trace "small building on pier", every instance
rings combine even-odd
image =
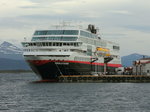
[[[133,62],[133,74],[136,75],[150,75],[150,58],[143,58],[138,60],[137,60]]]

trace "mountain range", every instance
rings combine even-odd
[[[133,65],[133,61],[135,61],[139,59],[144,58],[150,57],[150,56],[140,54],[136,53],[131,54],[126,56],[121,57],[122,66],[127,67],[129,67]]]
[[[22,55],[23,52],[21,48],[19,48],[16,46],[8,42],[4,41],[0,46],[0,70],[30,70],[30,68],[25,61]]]
[[[29,66],[27,64],[22,55],[23,51],[22,49],[16,46],[9,42],[4,41],[1,45],[0,43],[0,70],[31,70]],[[133,61],[135,61],[135,60],[143,58],[143,56],[148,57],[150,56],[146,56],[141,54],[133,53],[135,54],[131,54],[126,56],[121,57],[122,64],[125,68],[126,67],[132,66]]]

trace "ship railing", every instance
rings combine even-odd
[[[71,47],[78,47],[82,45],[82,42],[24,42],[22,43],[23,47],[54,47],[52,46],[60,47],[64,47],[62,46],[68,47],[66,46]]]
[[[47,52],[45,51],[49,52],[53,52],[57,50],[58,53],[58,51],[61,52],[70,52],[76,50],[81,50],[81,47],[37,47],[39,48],[35,47],[32,47],[28,48],[23,48],[23,51],[28,52],[37,52],[41,51],[42,52]]]

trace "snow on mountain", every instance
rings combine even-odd
[[[23,57],[22,53],[23,53],[22,49],[21,49],[14,45],[8,42],[4,41],[1,45],[0,43],[0,64],[1,62],[0,66],[0,70],[30,70],[30,69]]]
[[[4,41],[0,46],[0,52],[4,54],[22,54],[22,49],[19,48],[12,44],[8,42]]]

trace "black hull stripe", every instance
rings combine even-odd
[[[96,62],[93,63],[84,61],[80,61],[68,60],[28,60],[29,63],[32,63],[36,65],[41,65],[51,62],[60,62],[73,63],[78,63],[85,64],[89,64],[92,65],[90,64],[95,65],[99,65],[104,66],[104,63],[94,63]],[[122,65],[120,64],[116,64],[108,63],[107,66],[112,67],[122,67]]]

